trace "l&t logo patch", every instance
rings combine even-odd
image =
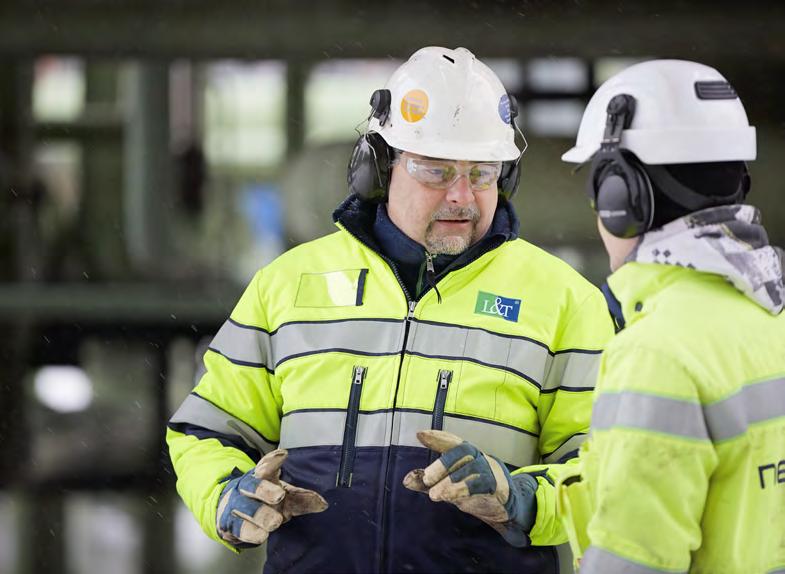
[[[479,291],[478,294],[475,307],[475,313],[480,314],[499,317],[508,321],[517,322],[521,305],[521,299],[516,299],[503,297],[490,293]]]

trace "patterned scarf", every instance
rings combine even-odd
[[[752,205],[728,205],[705,209],[680,218],[645,234],[626,260],[641,262],[680,266],[723,276],[741,292],[774,315],[782,311],[785,298],[785,281],[782,276],[785,265],[785,255],[782,249],[769,245],[767,233],[760,223],[760,212]]]

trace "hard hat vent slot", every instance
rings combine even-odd
[[[735,99],[738,97],[737,93],[730,83],[723,81],[699,81],[695,83],[695,91],[698,98],[703,100],[724,99]]]
[[[454,64],[455,62],[455,60],[454,59],[450,57],[445,54],[443,54],[442,57],[450,62]]]

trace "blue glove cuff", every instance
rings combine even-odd
[[[516,547],[530,546],[530,540],[528,535],[535,524],[537,511],[536,492],[538,485],[536,478],[524,473],[513,476],[509,475],[507,469],[503,467],[510,486],[510,494],[505,508],[510,518],[506,531],[502,534],[506,541]]]

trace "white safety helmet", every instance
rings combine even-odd
[[[655,60],[633,65],[604,82],[591,99],[582,118],[575,145],[561,157],[564,162],[581,163],[588,162],[600,147],[606,126],[608,102],[616,95],[627,94],[635,97],[635,112],[630,126],[622,132],[619,146],[632,152],[645,164],[653,165],[754,160],[756,156],[756,131],[749,123],[745,110],[735,91],[718,71],[708,66],[693,62],[677,60]]]
[[[521,152],[515,144],[510,101],[507,92],[496,75],[465,48],[449,49],[438,47],[427,47],[419,50],[394,72],[385,87],[390,93],[390,113],[383,118],[372,117],[368,129],[381,135],[390,147],[426,156],[455,160],[500,161],[518,160]]]

